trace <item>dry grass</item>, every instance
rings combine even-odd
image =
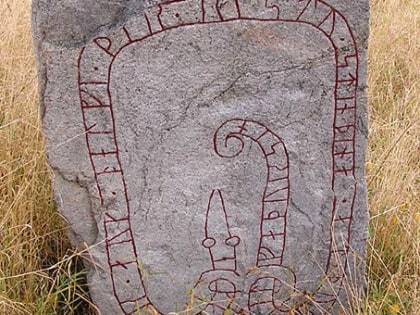
[[[358,313],[373,315],[420,314],[420,203],[419,196],[420,130],[419,126],[420,80],[420,2],[416,0],[372,0],[371,38],[370,42],[369,89],[371,115],[370,128],[370,147],[368,167],[369,196],[371,215],[370,229],[371,235],[368,262],[368,288],[367,297],[361,300],[355,295],[354,300],[364,309]],[[77,254],[70,251],[63,223],[56,211],[52,195],[49,171],[46,160],[38,115],[36,77],[30,28],[30,0],[0,0],[0,279],[0,314],[81,314],[81,309],[73,311],[85,297],[80,287],[76,285],[83,274],[76,266]]]
[[[371,34],[369,58],[370,136],[370,146],[368,166],[369,199],[371,214],[370,230],[371,234],[368,268],[369,272],[369,287],[367,309],[368,314],[403,314],[416,315],[420,314],[420,200],[419,196],[420,170],[420,23],[420,2],[416,0],[372,0]]]
[[[76,261],[72,256],[63,223],[56,211],[52,195],[49,170],[46,162],[46,158],[38,113],[36,75],[30,27],[30,1],[19,0],[7,1],[0,0],[0,183],[0,314],[54,314],[65,309],[65,304],[74,305],[65,301],[70,296],[77,301],[79,291],[71,284],[75,278],[82,276],[75,267]]]

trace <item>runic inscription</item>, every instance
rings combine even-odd
[[[207,256],[208,266],[203,266],[201,275],[189,285],[198,304],[197,314],[203,311],[218,315],[229,309],[235,314],[288,314],[292,311],[302,314],[329,314],[337,305],[345,283],[356,194],[355,165],[356,118],[359,58],[354,36],[346,18],[326,1],[316,0],[293,1],[271,0],[226,0],[176,0],[150,7],[137,17],[136,28],[128,24],[109,36],[99,36],[81,50],[78,62],[79,76],[78,80],[79,94],[87,147],[101,205],[106,206],[103,221],[108,267],[116,300],[123,314],[134,314],[154,308],[162,314],[158,301],[154,301],[148,292],[147,274],[141,267],[142,253],[137,250],[127,181],[119,147],[116,114],[111,87],[114,61],[125,51],[163,34],[170,36],[174,30],[204,27],[221,27],[225,25],[256,22],[269,25],[286,24],[309,27],[318,31],[331,45],[335,72],[334,85],[331,89],[334,107],[329,128],[331,135],[331,184],[329,188],[333,193],[330,210],[329,239],[325,240],[327,256],[322,268],[322,282],[315,291],[305,292],[300,284],[307,280],[299,278],[297,267],[283,260],[288,251],[288,211],[293,190],[290,183],[291,172],[288,144],[283,141],[282,135],[267,122],[246,117],[226,117],[214,131],[213,140],[209,137],[207,151],[213,151],[222,161],[233,160],[241,155],[247,141],[258,148],[266,167],[260,170],[265,178],[265,185],[259,200],[259,239],[256,253],[250,253],[256,263],[246,266],[247,272],[240,271],[237,251],[243,239],[234,233],[235,227],[223,188],[217,187],[200,196],[208,205],[200,210],[205,219],[202,229],[201,249]]]
[[[279,137],[263,125],[254,121],[238,119],[226,121],[214,134],[214,148],[218,155],[225,158],[233,158],[242,152],[244,139],[248,139],[256,142],[261,150],[267,165],[266,185],[261,200],[261,226],[258,250],[256,257],[256,265],[247,269],[257,271],[244,275],[238,274],[237,265],[236,247],[240,241],[240,237],[231,234],[222,193],[220,190],[213,190],[210,196],[206,217],[204,247],[208,249],[213,269],[203,272],[196,286],[196,298],[209,306],[204,308],[211,314],[223,313],[225,309],[231,308],[235,314],[243,314],[244,310],[257,313],[288,312],[287,304],[293,292],[294,285],[296,280],[293,271],[283,265],[283,253],[285,249],[286,227],[286,221],[290,190],[289,183],[289,160],[284,143]],[[211,225],[216,221],[225,221],[226,229],[221,231]],[[229,151],[230,141],[239,142],[234,152]],[[249,278],[249,288],[243,288],[242,277]],[[225,250],[213,250],[221,245]]]

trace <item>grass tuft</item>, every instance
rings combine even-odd
[[[419,112],[420,94],[420,4],[417,0],[372,0],[371,27],[369,53],[370,147],[368,161],[369,202],[371,211],[368,268],[368,278],[369,282],[366,309],[367,314],[382,314],[386,315],[399,314],[415,315],[420,313],[420,230],[417,218],[420,207],[419,191],[420,169],[420,117]]]

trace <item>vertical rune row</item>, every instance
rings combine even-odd
[[[283,257],[286,241],[286,223],[290,192],[289,173],[289,158],[283,141],[273,133],[267,129],[264,133],[254,138],[248,135],[252,140],[257,142],[263,152],[267,165],[267,175],[265,188],[263,194],[261,220],[260,226],[261,236],[258,250],[257,263],[257,267],[270,266],[281,266],[283,263]],[[268,145],[264,140],[268,138],[272,138]]]
[[[117,301],[125,314],[132,314],[134,309],[141,309],[150,305],[142,281],[130,219],[130,213],[126,185],[119,155],[118,146],[116,139],[114,116],[109,90],[109,76],[92,77],[91,80],[84,80],[80,72],[81,62],[79,58],[79,93],[87,146],[101,205],[106,208],[103,219],[105,238],[105,245],[113,288]]]
[[[332,189],[334,193],[334,198],[332,208],[332,218],[330,228],[329,256],[325,270],[325,283],[315,296],[315,300],[320,303],[335,304],[343,285],[348,263],[351,224],[353,219],[354,203],[356,194],[355,167],[356,104],[357,100],[358,76],[358,54],[354,36],[344,16],[323,1],[308,1],[296,20],[297,22],[306,23],[313,26],[322,32],[330,41],[335,51],[336,73],[334,92],[334,102],[335,100],[333,131],[332,158],[333,166]]]
[[[79,77],[78,82],[81,107],[88,151],[102,206],[106,209],[103,218],[107,254],[114,294],[124,314],[131,314],[152,305],[147,296],[140,271],[138,258],[130,220],[130,212],[126,186],[118,149],[110,88],[112,64],[119,52],[131,44],[138,43],[158,33],[188,25],[213,24],[230,21],[275,21],[310,25],[326,36],[334,49],[336,72],[334,91],[334,112],[332,152],[333,169],[332,188],[334,192],[328,260],[325,269],[326,281],[314,298],[317,302],[334,304],[342,288],[348,262],[350,231],[353,215],[356,187],[354,174],[355,152],[356,106],[358,79],[358,52],[351,29],[344,16],[323,0],[275,0],[259,1],[253,17],[247,7],[248,3],[240,0],[227,0],[231,5],[218,6],[219,0],[187,0],[164,3],[147,9],[144,15],[139,17],[139,27],[131,36],[125,27],[106,37],[98,37],[82,49],[78,63]],[[288,189],[274,192],[268,188],[264,191],[261,227],[261,238],[258,251],[257,266],[282,265],[285,237],[285,210],[287,206]],[[268,168],[267,187],[272,187],[277,180],[277,168]],[[183,3],[190,3],[192,9],[201,11],[197,16],[184,11]],[[278,216],[272,212],[272,208],[279,209]],[[197,1],[200,5],[194,6]]]

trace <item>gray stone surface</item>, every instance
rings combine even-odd
[[[366,60],[369,8],[367,0],[234,0],[138,1],[34,0],[33,21],[40,81],[42,115],[57,202],[63,215],[67,218],[71,237],[75,246],[84,241],[92,247],[86,256],[91,297],[104,314],[149,314],[154,307],[162,314],[184,310],[190,304],[196,314],[203,310],[210,314],[219,315],[227,308],[234,314],[290,314],[293,310],[300,314],[339,314],[341,307],[348,308],[348,288],[363,289],[368,216],[364,164],[367,141]]]

